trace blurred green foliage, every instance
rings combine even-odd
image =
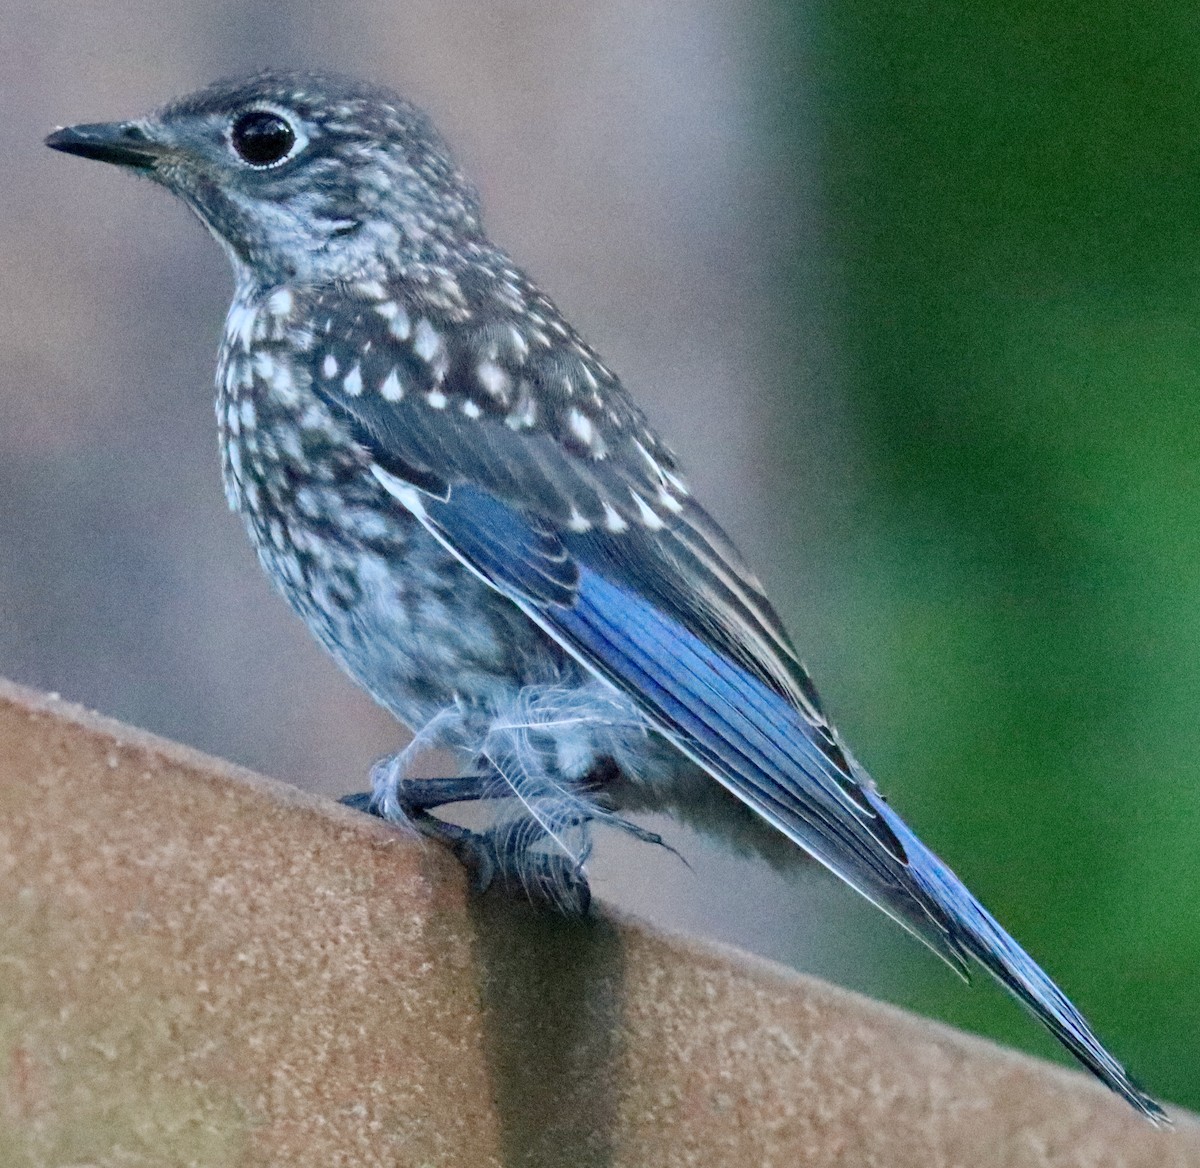
[[[834,260],[829,308],[868,484],[851,533],[860,620],[841,631],[847,654],[872,662],[845,729],[898,807],[1084,1008],[1106,1040],[1155,1093],[1200,1108],[1200,11],[1194,5],[1081,2],[897,3],[845,0],[819,9],[779,4],[774,9],[784,73],[820,89],[826,136],[819,154]],[[967,993],[924,963],[903,961],[879,989],[907,1005],[1045,1054],[1034,1026],[998,994]],[[783,94],[774,134],[787,135],[788,96]],[[793,281],[806,278],[805,257],[793,256]]]

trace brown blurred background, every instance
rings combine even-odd
[[[1200,1104],[1200,938],[1196,697],[1200,692],[1195,383],[1200,215],[1195,211],[1199,36],[1179,4],[1140,17],[1114,5],[911,5],[511,0],[412,0],[408,3],[9,3],[0,12],[0,672],[300,785],[335,794],[365,788],[368,765],[405,736],[338,672],[268,586],[220,489],[210,387],[231,280],[224,257],[183,209],[147,183],[44,150],[40,140],[55,124],[131,116],[216,77],[269,65],[329,67],[392,85],[429,108],[481,190],[489,225],[620,373],[685,459],[697,489],[765,578],[845,733],[900,808],[1062,981],[1154,1088]],[[600,894],[662,922],[726,939],[1047,1053],[1033,1025],[986,987],[969,992],[873,911],[815,871],[792,883],[672,831],[691,868],[663,853],[610,838],[592,865]]]

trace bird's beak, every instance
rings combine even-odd
[[[55,150],[142,171],[151,171],[165,152],[164,146],[152,139],[143,127],[136,122],[84,124],[57,129],[45,139],[45,144]]]

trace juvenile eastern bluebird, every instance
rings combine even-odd
[[[195,212],[229,255],[237,281],[219,358],[217,409],[225,488],[273,582],[347,672],[417,735],[410,747],[372,769],[373,793],[359,804],[450,843],[484,884],[495,874],[576,912],[586,909],[590,824],[604,821],[654,841],[619,813],[662,809],[777,861],[805,851],[899,922],[963,974],[973,958],[1002,982],[1091,1072],[1153,1121],[1165,1119],[1058,988],[892,809],[838,737],[771,604],[727,537],[693,497],[677,462],[615,376],[530,279],[485,235],[476,196],[424,114],[390,92],[323,75],[268,72],[207,88],[141,120],[58,129],[46,142],[56,149],[117,164],[167,187]],[[504,799],[510,813],[486,833],[472,833],[430,814],[434,807],[465,799]],[[463,760],[463,777],[415,780],[406,774],[418,750],[448,747]]]

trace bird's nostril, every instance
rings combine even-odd
[[[150,140],[148,135],[144,129],[135,123],[128,123],[122,127],[121,133],[123,138],[131,142],[144,143]]]

